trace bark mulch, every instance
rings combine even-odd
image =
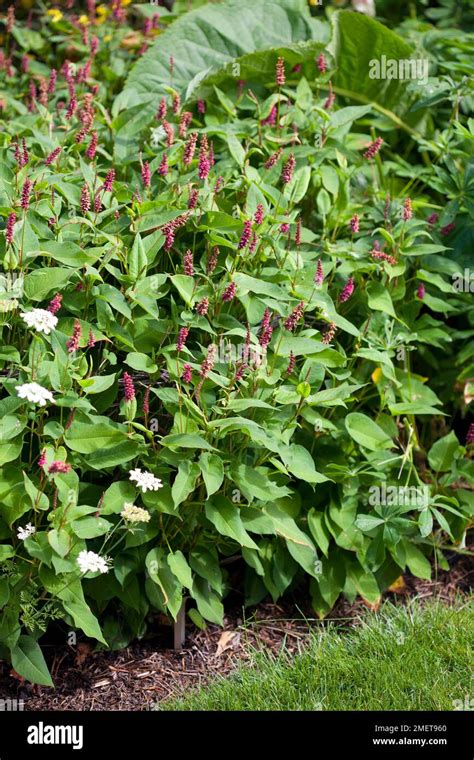
[[[55,689],[28,684],[19,679],[7,664],[0,661],[0,698],[23,698],[25,711],[47,710],[62,711],[74,710],[137,711],[155,709],[162,700],[179,696],[191,688],[202,686],[215,676],[227,676],[238,664],[251,662],[255,646],[277,653],[283,645],[291,653],[296,653],[304,646],[310,628],[325,626],[329,619],[322,622],[314,618],[307,601],[294,598],[279,604],[263,603],[253,612],[246,611],[244,620],[243,609],[229,610],[223,629],[211,624],[204,632],[188,625],[185,648],[179,652],[163,646],[167,639],[171,642],[171,630],[162,629],[156,638],[134,643],[120,651],[93,651],[89,643],[81,643],[76,646],[42,644],[56,685]],[[469,557],[457,555],[449,572],[439,572],[435,581],[423,581],[408,576],[385,595],[401,604],[414,596],[423,599],[438,598],[449,604],[460,593],[468,593],[471,586],[469,577],[472,563]],[[355,627],[362,617],[371,613],[361,600],[351,604],[341,598],[328,618],[343,626]]]

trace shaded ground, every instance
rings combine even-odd
[[[211,624],[205,631],[199,631],[189,624],[185,648],[179,653],[165,647],[171,640],[170,631],[161,626],[154,639],[136,643],[118,652],[91,652],[87,643],[76,646],[44,645],[45,655],[50,665],[56,689],[30,685],[17,681],[7,663],[0,663],[0,698],[23,698],[25,710],[118,710],[137,711],[151,709],[162,700],[179,697],[190,688],[201,686],[217,675],[227,675],[240,663],[250,660],[255,647],[277,652],[284,643],[290,653],[299,651],[305,644],[309,627],[325,625],[313,617],[312,611],[295,599],[279,604],[261,604],[252,615],[247,610],[245,622],[241,608],[230,610],[223,630]],[[467,593],[472,586],[472,560],[468,556],[453,556],[451,572],[439,572],[437,580],[430,582],[408,577],[400,588],[388,593],[388,597],[401,601],[416,594],[421,599],[437,597],[448,603],[459,593]],[[352,604],[340,599],[330,618],[348,626],[356,626],[362,614],[371,614],[360,600]]]

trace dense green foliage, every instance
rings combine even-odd
[[[0,212],[6,224],[0,247],[3,264],[0,358],[0,651],[26,679],[51,683],[37,640],[53,619],[117,648],[143,633],[157,609],[175,619],[185,596],[195,624],[222,623],[223,601],[232,584],[229,569],[237,562],[247,605],[305,583],[318,615],[325,616],[341,594],[376,604],[384,590],[405,570],[429,579],[431,556],[446,569],[445,547],[462,551],[474,501],[472,447],[464,445],[472,393],[474,308],[465,269],[472,249],[474,222],[474,127],[469,34],[411,19],[402,23],[403,39],[373,19],[346,11],[313,17],[303,0],[206,4],[179,18],[147,4],[99,6],[92,19],[52,8],[35,11],[30,21],[6,20],[0,91],[2,106]],[[405,59],[413,47],[433,63],[428,82],[375,80],[369,76],[370,55]]]

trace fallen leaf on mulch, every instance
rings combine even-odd
[[[240,633],[237,631],[224,631],[220,637],[215,655],[217,657],[223,654],[226,650],[231,649],[235,650],[238,646],[240,642]]]
[[[388,589],[390,592],[399,593],[404,592],[406,589],[406,585],[403,576],[401,576],[393,582],[389,587]]]
[[[81,666],[89,656],[92,650],[91,644],[86,643],[79,643],[77,647],[77,653],[75,657],[75,663],[77,666]]]

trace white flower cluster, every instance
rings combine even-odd
[[[55,403],[51,392],[35,382],[31,382],[16,386],[17,395],[23,399],[27,399],[29,402],[37,404],[40,406],[45,406],[47,402]]]
[[[77,563],[79,566],[82,573],[95,572],[108,573],[110,560],[107,558],[103,558],[99,555],[91,551],[84,550],[79,553],[77,559]]]
[[[163,487],[161,479],[157,478],[150,472],[145,471],[143,472],[138,468],[130,471],[129,473],[131,481],[135,481],[137,485],[144,493],[149,490],[152,491],[156,491]]]
[[[131,503],[125,502],[122,509],[121,515],[125,520],[131,523],[147,523],[150,521],[151,517],[150,513],[146,510]]]
[[[24,527],[19,527],[17,533],[18,539],[23,540],[27,539],[28,538],[36,532],[36,530],[32,523],[27,523],[27,525],[23,528]]]
[[[375,17],[376,13],[375,0],[352,0],[352,5],[355,11],[365,14],[371,17]]]
[[[58,319],[55,315],[48,311],[40,308],[36,308],[27,312],[22,312],[20,315],[26,324],[39,332],[42,332],[47,335],[57,326]]]

